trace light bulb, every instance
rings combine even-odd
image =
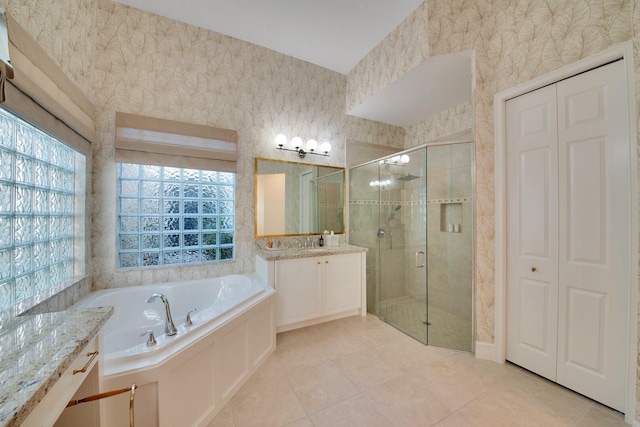
[[[320,147],[320,151],[324,152],[325,153],[329,153],[331,150],[331,144],[327,141],[323,141]]]
[[[400,156],[395,156],[391,158],[391,161],[396,164],[398,164],[400,161]]]
[[[300,137],[296,136],[297,137],[292,138],[291,142],[293,146],[297,149],[299,149],[302,143],[302,139]]]
[[[400,157],[400,163],[403,164],[408,164],[410,162],[410,158],[409,156],[405,154]]]
[[[307,141],[307,149],[312,152],[316,150],[318,146],[317,140],[311,139]]]
[[[280,147],[282,147],[286,144],[287,140],[287,137],[283,134],[278,134],[275,138],[275,140],[276,144]]]

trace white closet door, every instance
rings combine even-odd
[[[619,61],[558,83],[559,197],[559,305],[557,382],[616,409],[624,410],[626,374],[627,331],[627,308],[630,235],[629,230],[630,211],[629,150],[624,64]]]
[[[558,207],[557,194],[558,179],[556,86],[548,86],[506,102],[507,144],[507,226],[508,234],[507,255],[507,359],[551,380],[556,380],[558,279],[557,248],[558,231],[557,226]]]

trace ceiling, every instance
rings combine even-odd
[[[347,73],[424,1],[422,0],[182,0],[114,0],[120,3],[240,39],[320,66],[343,74]]]

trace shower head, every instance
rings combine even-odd
[[[417,176],[407,173],[408,174],[398,177],[397,179],[401,181],[410,181],[419,178],[419,176]]]

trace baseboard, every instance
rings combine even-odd
[[[495,343],[475,342],[475,355],[477,359],[496,361],[495,352]]]

